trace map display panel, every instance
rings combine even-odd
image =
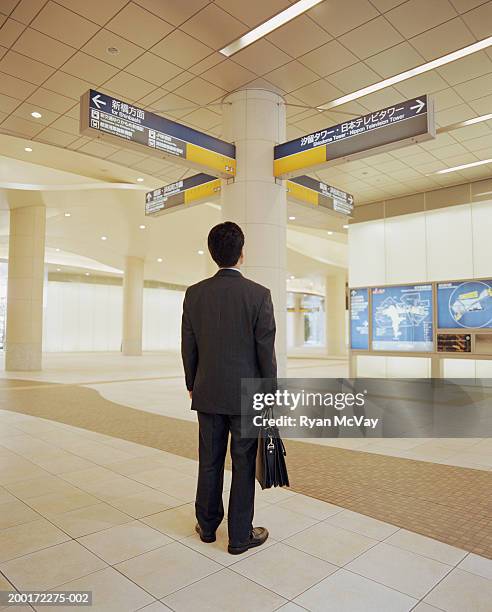
[[[372,289],[372,349],[378,351],[425,352],[433,352],[433,309],[432,284],[417,285],[395,286],[376,288]]]
[[[369,350],[369,290],[366,288],[350,289],[350,328],[351,350]]]
[[[438,328],[447,329],[463,328],[467,329],[480,328],[492,328],[492,279],[487,280],[459,281],[438,284],[437,293]]]

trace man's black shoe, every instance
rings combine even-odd
[[[197,532],[200,537],[201,541],[207,543],[211,543],[216,541],[216,537],[215,533],[211,534],[208,534],[204,533],[202,529],[198,523],[197,523],[195,527],[195,531]]]
[[[249,541],[243,544],[235,545],[229,544],[228,549],[229,554],[240,554],[245,552],[251,548],[259,546],[263,544],[267,540],[269,533],[267,529],[263,527],[257,527],[252,529]]]

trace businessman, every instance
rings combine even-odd
[[[195,506],[197,522],[196,530],[203,542],[215,542],[215,533],[224,516],[224,509],[222,500],[224,465],[229,436],[231,436],[232,479],[228,510],[229,554],[240,554],[265,542],[268,536],[267,528],[253,526],[257,437],[241,437],[241,378],[277,378],[274,345],[276,329],[270,290],[244,277],[240,270],[243,260],[244,234],[239,226],[231,222],[225,222],[213,227],[208,236],[208,249],[219,270],[215,275],[188,288],[184,299],[182,323],[182,354],[186,384],[192,403],[192,408],[198,412],[199,432],[199,471]]]

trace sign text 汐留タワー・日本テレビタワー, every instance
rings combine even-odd
[[[354,159],[430,139],[435,137],[435,130],[433,101],[428,95],[423,95],[344,122],[278,145],[274,149],[274,176],[278,178],[288,178],[298,176],[307,171],[345,160]]]

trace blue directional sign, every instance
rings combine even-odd
[[[435,137],[434,113],[432,100],[426,94],[346,121],[278,145],[274,149],[274,176],[280,178],[288,178],[299,175],[308,170],[322,167],[335,160],[361,157],[409,144],[431,139]]]
[[[484,280],[462,281],[443,283],[439,283],[437,289],[438,328],[447,329],[464,328],[468,329],[479,328],[492,328],[492,280]]]
[[[395,286],[376,288],[372,289],[372,349],[378,351],[427,352],[433,351],[433,293],[431,284]]]
[[[236,158],[235,145],[224,141],[131,104],[95,90],[90,90],[81,97],[80,109],[80,133],[116,142],[121,146],[123,141],[127,147],[145,148],[147,154],[169,158],[182,163],[205,170],[210,173],[220,177],[234,177],[236,169]]]
[[[350,346],[352,350],[369,350],[369,290],[366,288],[350,289]]]

